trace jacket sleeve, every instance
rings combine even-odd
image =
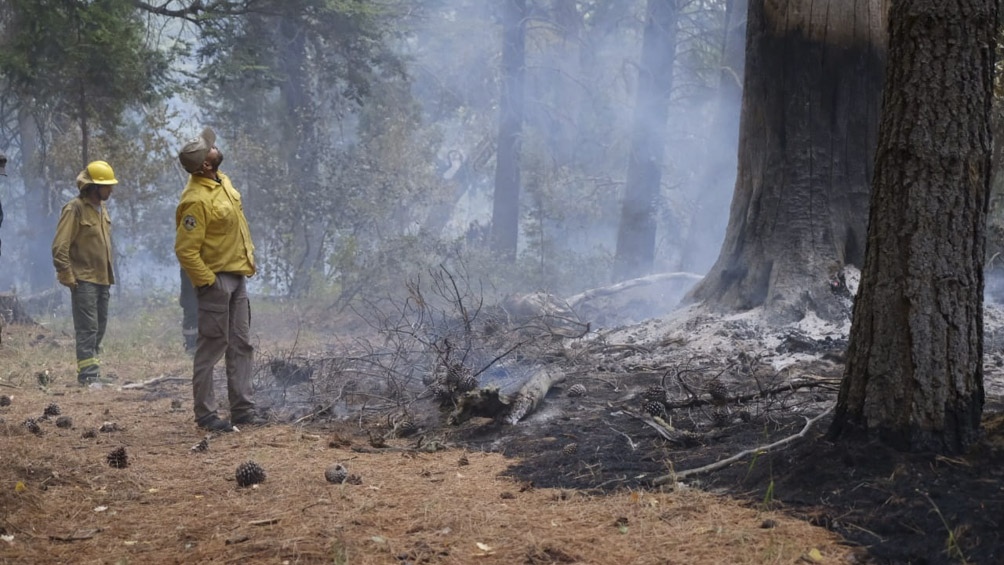
[[[188,275],[195,287],[199,287],[213,284],[217,277],[206,265],[201,256],[200,251],[205,238],[206,222],[206,215],[203,203],[199,202],[183,202],[178,207],[176,213],[176,231],[175,252],[180,265]]]
[[[79,230],[79,220],[76,208],[69,203],[63,207],[57,226],[52,246],[53,265],[58,273],[72,273],[72,266],[70,260],[70,248]]]

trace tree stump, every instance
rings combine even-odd
[[[32,325],[36,323],[26,311],[21,304],[17,295],[10,293],[0,293],[0,323],[7,324]]]

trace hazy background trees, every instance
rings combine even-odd
[[[345,305],[361,292],[386,292],[411,272],[460,257],[500,285],[568,293],[644,272],[682,269],[689,234],[725,212],[697,199],[732,192],[728,173],[709,186],[699,181],[707,155],[735,154],[735,147],[711,147],[707,124],[723,112],[717,105],[728,4],[725,0],[686,0],[660,3],[674,19],[676,34],[662,37],[659,52],[670,48],[676,57],[662,58],[673,73],[655,75],[663,89],[656,105],[636,103],[648,96],[642,58],[647,2],[640,0],[595,1],[527,0],[494,3],[471,0],[387,0],[350,3],[296,0],[143,3],[131,0],[12,2],[0,5],[0,143],[11,157],[11,181],[0,189],[8,215],[0,288],[33,292],[52,287],[48,255],[52,216],[74,192],[73,176],[88,159],[106,158],[122,179],[112,202],[123,285],[170,289],[176,283],[170,244],[174,202],[185,180],[173,157],[177,147],[206,123],[217,130],[226,159],[224,167],[246,195],[247,209],[262,261],[256,292],[299,297],[322,296]],[[641,269],[612,269],[635,125],[665,125],[664,149],[645,159],[661,163],[646,196],[651,223],[644,234],[653,255]],[[505,66],[503,33],[512,20],[522,35],[523,57]],[[522,97],[521,112],[500,144],[500,111]],[[493,202],[509,210],[505,226],[493,224]],[[490,248],[492,230],[505,234],[506,253]],[[519,166],[505,174],[511,192],[494,192],[510,163]]]

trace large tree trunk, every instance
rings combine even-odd
[[[763,306],[774,321],[791,321],[812,310],[826,320],[844,316],[844,306],[830,291],[828,277],[845,264],[860,265],[863,259],[873,151],[875,147],[885,55],[885,0],[751,0],[749,7],[738,172],[726,236],[718,258],[707,277],[693,290],[690,298],[729,312]]]
[[[519,226],[519,198],[521,177],[520,162],[521,138],[522,133],[525,65],[525,52],[526,0],[504,0],[501,87],[499,106],[499,123],[491,233],[492,249],[513,261],[517,251]]]
[[[985,222],[990,187],[992,142],[990,122],[998,11],[997,0],[894,0],[890,16],[890,57],[876,165],[866,256],[851,332],[847,366],[831,430],[833,437],[867,434],[899,449],[961,452],[977,438],[984,400],[982,359]]]
[[[746,32],[748,0],[727,0],[722,42],[722,58],[715,112],[705,150],[705,160],[697,188],[699,192],[691,226],[687,232],[687,241],[682,252],[682,265],[684,270],[705,273],[713,264],[716,252],[720,249],[728,222],[728,208],[736,178],[738,136],[742,93],[742,78],[745,66]]]
[[[665,139],[675,57],[678,13],[677,0],[648,0],[633,120],[625,190],[617,238],[613,280],[623,280],[636,278],[650,273],[654,262],[656,234],[656,221],[665,149]]]

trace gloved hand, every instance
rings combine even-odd
[[[65,270],[57,272],[57,276],[59,283],[72,289],[77,286],[77,282],[74,274],[70,268]]]

